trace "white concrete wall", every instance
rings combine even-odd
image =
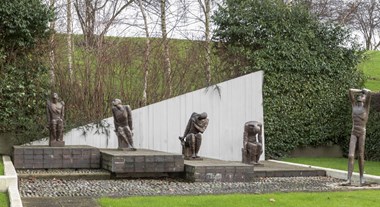
[[[263,99],[262,94],[263,76],[263,72],[259,71],[234,79],[218,84],[220,88],[220,94],[212,86],[208,89],[202,89],[134,110],[132,111],[134,130],[134,137],[135,147],[157,150],[176,153],[181,153],[181,147],[178,137],[183,135],[185,128],[190,117],[193,112],[207,112],[210,120],[204,136],[199,154],[201,156],[225,160],[237,161],[241,161],[241,151],[243,139],[244,123],[248,121],[258,121],[263,123]],[[114,132],[113,117],[103,120],[110,124],[110,136],[88,132],[85,137],[82,130],[75,129],[64,135],[64,139],[67,145],[88,145],[101,148],[117,148],[117,138]],[[43,142],[36,142],[33,144],[47,144],[47,141]],[[264,159],[264,152],[261,159]]]

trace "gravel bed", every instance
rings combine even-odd
[[[108,171],[101,169],[51,169],[47,170],[41,169],[35,169],[31,170],[17,169],[16,171],[18,175],[29,175],[29,176],[45,174],[57,175],[74,174],[92,174],[107,173]]]
[[[248,193],[292,192],[301,191],[333,191],[341,188],[338,184],[343,180],[327,177],[289,177],[287,178],[258,178],[251,182],[230,183],[218,182],[195,182],[193,183],[179,180],[169,179],[131,179],[109,180],[87,180],[43,179],[31,178],[27,179],[21,178],[19,184],[19,189],[21,197],[43,197],[80,196],[101,197],[105,196],[114,197],[162,195],[188,195],[211,194]]]

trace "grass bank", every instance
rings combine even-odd
[[[3,207],[9,207],[9,199],[7,193],[0,193],[0,206]]]
[[[221,195],[188,196],[166,196],[144,197],[134,197],[117,199],[111,198],[102,198],[98,201],[102,207],[126,207],[130,206],[137,207],[150,207],[161,206],[184,207],[206,207],[216,207],[225,206],[248,207],[256,206],[265,207],[307,207],[311,206],[316,207],[323,207],[327,206],[332,207],[340,207],[353,206],[357,207],[378,206],[380,200],[379,195],[380,191],[372,190],[367,190],[365,191],[333,192],[310,193],[310,192],[285,193],[263,194],[243,194]]]
[[[0,175],[4,175],[4,166],[2,156],[0,156]]]
[[[284,161],[296,163],[322,167],[335,169],[342,170],[347,170],[348,163],[348,159],[346,158],[314,158],[304,157],[301,157],[297,158],[287,158],[281,159]],[[380,176],[380,162],[372,161],[366,161],[365,164],[365,174],[375,175]],[[356,159],[355,164],[354,171],[358,173],[358,163]]]
[[[358,66],[368,78],[365,84],[365,87],[373,91],[380,91],[380,51],[369,51],[367,52],[366,53],[366,57],[364,61]]]

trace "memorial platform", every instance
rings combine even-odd
[[[255,173],[254,177],[302,177],[321,176],[326,176],[326,172],[327,171],[318,169],[303,167],[297,166],[271,161],[263,161],[259,162],[263,164],[264,165],[255,167]]]
[[[203,158],[203,160],[185,160],[185,178],[190,181],[197,182],[248,182],[253,180],[254,176],[254,166],[238,162],[225,161],[214,159],[207,158]]]
[[[113,177],[119,178],[126,177],[152,177],[167,176],[171,173],[179,173],[184,171],[184,160],[181,154],[176,154],[152,150],[142,149],[138,149],[135,151],[109,150],[100,150],[101,154],[101,164],[102,168],[108,170],[112,173]]]
[[[90,146],[80,145],[75,146],[56,147],[44,146],[14,146],[12,154],[13,162],[16,169],[100,169],[100,153],[99,149]]]

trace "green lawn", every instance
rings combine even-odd
[[[281,159],[284,161],[297,163],[323,167],[336,169],[341,170],[347,170],[348,160],[347,158],[305,158],[302,157],[298,158],[287,158]],[[371,161],[367,161],[365,162],[365,166],[364,168],[365,174],[375,175],[380,176],[380,162]],[[355,164],[354,171],[358,173],[358,163],[356,159]]]
[[[0,193],[0,206],[3,207],[9,207],[9,201],[7,193]]]
[[[4,167],[2,159],[2,156],[0,156],[0,175],[4,175]]]
[[[366,53],[366,59],[359,65],[359,69],[361,69],[368,78],[367,82],[365,83],[365,87],[373,91],[380,91],[380,51],[369,51],[367,52]]]
[[[225,207],[229,206],[248,207],[311,207],[346,207],[353,206],[357,207],[380,206],[380,190],[366,190],[364,191],[332,192],[312,193],[308,192],[286,193],[262,194],[243,194],[221,195],[186,196],[165,196],[143,197],[133,197],[117,199],[111,198],[103,198],[98,201],[102,207],[126,207],[130,206],[137,207],[153,207],[160,206],[183,207]]]

